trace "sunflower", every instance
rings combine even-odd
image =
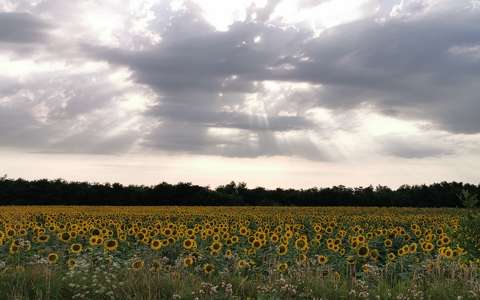
[[[249,266],[249,264],[247,260],[243,259],[242,259],[238,261],[237,264],[237,268],[241,269],[248,268]]]
[[[150,248],[153,250],[158,251],[162,246],[162,242],[160,240],[156,239],[155,239],[150,242]]]
[[[100,237],[97,237],[96,242],[97,247],[99,245],[103,245],[104,241],[104,238],[102,236],[98,236]]]
[[[63,242],[68,242],[70,240],[71,236],[69,232],[63,232],[58,234],[58,239]]]
[[[48,262],[51,264],[56,264],[59,259],[59,255],[56,253],[49,253],[47,257]]]
[[[302,253],[298,255],[297,259],[297,263],[301,265],[307,265],[308,263],[308,258],[306,254]]]
[[[393,243],[391,239],[386,239],[384,242],[385,247],[392,247]]]
[[[304,239],[300,238],[295,241],[295,248],[299,251],[306,251],[308,248],[308,244]]]
[[[193,265],[194,261],[194,257],[192,256],[188,256],[183,259],[183,266],[185,267],[189,267]]]
[[[370,257],[375,260],[378,260],[379,256],[379,253],[377,249],[371,249],[370,253]]]
[[[144,261],[140,259],[138,259],[134,261],[131,264],[131,268],[136,271],[143,269],[144,265]]]
[[[82,245],[77,243],[70,245],[70,253],[77,254],[81,252],[82,250]]]
[[[406,245],[402,246],[399,250],[398,254],[401,256],[407,255],[409,252],[409,245]]]
[[[211,244],[210,249],[215,252],[219,252],[221,250],[222,246],[222,244],[220,242],[216,241],[215,241]]]
[[[323,255],[319,255],[318,257],[317,255],[317,262],[322,265],[326,264],[328,261],[328,257],[327,257]]]
[[[75,259],[71,258],[67,260],[67,267],[70,269],[72,269],[76,267],[77,265],[77,263]]]
[[[6,232],[7,237],[12,237],[16,235],[16,233],[14,229],[8,229]]]
[[[224,258],[231,259],[233,257],[233,253],[232,250],[228,249],[228,251],[227,249],[224,256],[226,257]]]
[[[93,237],[92,235],[89,239],[89,242],[90,246],[96,246],[97,244],[97,239],[100,237],[95,235]]]
[[[279,272],[283,273],[287,271],[288,269],[288,264],[285,262],[281,263],[278,263],[276,267],[276,270]]]
[[[277,249],[277,254],[281,256],[286,255],[288,251],[288,246],[284,244],[281,244]]]
[[[279,235],[275,233],[271,235],[270,238],[271,242],[274,244],[276,244],[280,239]]]
[[[369,255],[369,248],[365,245],[363,245],[359,247],[357,252],[359,256],[366,257]]]
[[[411,253],[416,253],[417,251],[417,244],[415,243],[413,243],[409,245],[408,248],[408,252]]]
[[[365,273],[369,273],[370,269],[369,265],[368,264],[364,264],[362,267],[362,271]]]
[[[450,238],[447,236],[443,236],[441,239],[443,245],[448,245],[450,242]]]
[[[142,232],[138,232],[136,235],[137,240],[141,240],[140,241],[144,239],[146,237],[144,233]]]
[[[252,243],[251,242],[252,246],[256,249],[259,249],[262,245],[262,241],[258,239],[254,239]]]
[[[244,236],[248,235],[248,229],[246,227],[242,226],[239,231],[240,235]]]
[[[444,251],[443,253],[445,254],[443,256],[448,258],[452,258],[454,254],[453,250],[449,247],[447,247]]]
[[[109,251],[112,252],[117,250],[118,246],[118,241],[111,239],[113,240],[108,240],[104,242],[104,249]]]
[[[9,250],[9,254],[13,254],[11,255],[18,253],[18,252],[20,248],[14,243],[13,242],[10,246]]]
[[[389,252],[387,256],[388,260],[392,261],[395,260],[396,256],[393,252]]]
[[[47,243],[49,240],[50,236],[48,235],[43,234],[39,236],[38,235],[37,241],[40,243]]]
[[[203,271],[205,274],[209,274],[213,272],[215,269],[213,265],[208,263],[203,266]]]
[[[364,243],[366,239],[365,238],[363,235],[360,235],[356,237],[356,240],[360,243]]]
[[[171,233],[173,232],[170,228],[166,228],[163,230],[163,234],[168,237],[173,234]]]
[[[427,252],[431,252],[434,248],[434,247],[433,243],[429,242],[426,242],[422,244],[422,247],[423,251]]]
[[[288,239],[289,239],[293,236],[293,232],[291,230],[287,230],[285,233],[285,237]]]

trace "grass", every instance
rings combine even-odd
[[[6,270],[0,274],[0,299],[7,299],[129,299],[149,300],[154,299],[393,299],[397,300],[406,299],[480,299],[480,279],[478,267],[472,265],[467,267],[454,262],[441,265],[438,270],[413,273],[407,278],[397,275],[393,280],[382,272],[375,272],[367,276],[335,279],[331,274],[326,274],[306,268],[291,268],[287,273],[275,273],[265,276],[245,276],[238,274],[220,272],[209,276],[187,272],[181,269],[160,270],[156,272],[145,269],[137,271],[114,269],[107,272],[99,267],[92,272],[84,270],[66,271],[56,267],[47,265],[34,265],[23,268]]]

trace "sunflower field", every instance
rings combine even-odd
[[[480,271],[479,238],[469,230],[464,230],[462,220],[465,210],[449,209],[322,207],[151,207],[7,206],[0,209],[0,299],[302,299],[480,299]]]

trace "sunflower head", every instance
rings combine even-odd
[[[82,245],[77,243],[70,245],[70,252],[74,254],[77,254],[81,252],[82,250]]]
[[[288,246],[285,244],[281,244],[277,249],[277,254],[281,256],[286,255],[288,251]]]
[[[113,251],[117,250],[118,246],[118,241],[114,240],[108,240],[104,242],[104,246],[105,250],[109,251]]]
[[[158,240],[159,239],[155,239],[150,242],[150,247],[151,249],[156,251],[160,250],[160,249],[162,246],[162,241]]]
[[[285,262],[281,263],[278,263],[276,267],[276,270],[279,272],[283,273],[287,271],[288,269],[288,264]]]
[[[205,274],[209,274],[213,272],[215,269],[213,265],[208,263],[203,266],[203,271]]]
[[[183,266],[185,267],[189,267],[193,265],[194,261],[194,257],[192,256],[188,256],[183,259]]]
[[[67,267],[70,269],[72,269],[76,267],[77,265],[77,263],[75,259],[71,258],[67,260]]]
[[[317,258],[317,262],[322,265],[326,264],[328,261],[328,257],[323,255],[319,255]]]
[[[49,253],[47,257],[48,262],[51,264],[56,264],[59,259],[59,255],[56,253]]]
[[[365,245],[363,245],[358,248],[358,252],[357,252],[359,256],[363,257],[367,257],[369,254],[369,248]]]
[[[137,271],[143,269],[144,265],[144,261],[140,259],[136,259],[138,260],[133,261],[131,265],[131,268],[135,271]]]

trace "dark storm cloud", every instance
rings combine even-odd
[[[245,130],[240,130],[236,133],[227,136],[212,134],[207,127],[197,126],[191,123],[183,122],[168,121],[156,128],[146,140],[145,145],[174,153],[187,153],[192,154],[215,155],[230,157],[249,157],[272,156],[297,156],[319,161],[332,160],[333,156],[320,148],[308,139],[300,138],[295,138],[287,140],[277,138],[272,131],[266,131],[252,132]]]
[[[216,31],[199,18],[186,14],[175,17],[165,32],[163,41],[156,47],[146,51],[139,52],[105,49],[97,49],[97,55],[113,63],[124,64],[133,70],[135,79],[157,90],[167,107],[164,111],[154,110],[149,113],[159,113],[159,117],[167,118],[170,111],[176,118],[198,122],[198,118],[211,118],[213,126],[224,123],[228,127],[247,128],[241,124],[229,123],[233,115],[217,111],[219,103],[216,93],[222,92],[228,96],[229,92],[247,93],[256,92],[253,81],[273,80],[316,83],[323,86],[305,107],[329,107],[335,109],[351,109],[365,103],[373,104],[379,111],[403,118],[432,121],[439,127],[453,132],[466,133],[480,132],[480,120],[472,112],[480,110],[479,91],[475,84],[480,78],[480,60],[469,60],[451,52],[452,47],[480,44],[480,12],[470,9],[445,10],[406,20],[402,18],[390,18],[382,22],[371,19],[367,19],[331,28],[315,39],[306,31],[293,28],[284,29],[263,23],[234,23],[226,33]],[[424,11],[424,6],[406,5],[411,14]],[[185,104],[182,117],[177,109],[170,109],[179,103]],[[252,43],[256,35],[262,38],[260,43]],[[187,97],[182,97],[186,90],[193,93]],[[288,126],[289,118],[279,119]],[[195,97],[195,93],[201,94],[202,102]],[[232,75],[238,76],[236,80],[227,80]],[[276,116],[268,116],[275,123]],[[243,99],[235,99],[238,105]]]
[[[222,91],[230,91],[247,92],[252,91],[251,81],[256,79],[261,80],[267,79],[271,73],[267,68],[277,66],[282,63],[282,55],[294,52],[299,44],[308,36],[306,32],[301,32],[294,29],[286,30],[255,23],[236,23],[231,26],[229,31],[225,32],[216,31],[210,26],[190,15],[183,15],[175,18],[158,46],[144,51],[131,51],[115,49],[91,48],[90,51],[95,52],[97,56],[106,59],[111,62],[126,65],[135,71],[135,77],[139,82],[147,84],[161,92],[195,90],[215,92]],[[229,76],[239,76],[239,80],[228,82]],[[258,36],[262,38],[262,43],[254,43],[254,38]]]
[[[50,129],[46,128],[28,112],[24,110],[19,110],[18,107],[0,105],[0,132],[1,136],[0,141],[0,146],[7,147],[28,148],[26,149],[33,148],[42,147],[47,144],[47,137],[51,135]]]
[[[26,44],[40,42],[47,38],[46,30],[49,29],[49,25],[44,21],[28,13],[0,12],[0,43],[15,43]]]
[[[295,53],[298,46],[310,35],[295,28],[285,30],[260,23],[250,22],[233,24],[226,33],[217,31],[191,11],[175,16],[163,34],[161,44],[145,51],[130,51],[86,46],[86,50],[112,63],[128,66],[134,72],[133,77],[139,83],[146,84],[159,93],[159,103],[145,114],[163,122],[147,136],[147,144],[163,150],[245,157],[254,157],[262,155],[286,155],[293,152],[319,159],[326,156],[307,138],[292,142],[288,147],[275,139],[274,132],[312,129],[314,125],[302,115],[292,116],[282,116],[274,111],[254,111],[250,113],[224,110],[224,106],[243,106],[246,95],[260,91],[260,87],[254,85],[254,81],[267,79],[271,74],[270,68],[275,68],[283,63],[285,53]],[[251,141],[247,134],[235,137],[217,138],[208,134],[208,128],[227,128],[245,130],[258,137],[256,141]],[[274,6],[262,10],[264,17],[271,13]],[[261,42],[254,43],[255,37],[261,37]],[[228,141],[236,137],[237,141]]]
[[[159,116],[167,120],[173,120],[179,122],[186,122],[206,127],[221,128],[233,128],[257,131],[286,131],[307,129],[314,125],[304,118],[293,116],[273,116],[269,117],[259,114],[250,114],[238,112],[214,111],[200,107],[190,107],[180,104],[172,104],[161,106],[152,110],[148,113],[154,116]]]
[[[333,28],[305,45],[303,49],[305,56],[310,57],[308,61],[295,63],[296,69],[284,77],[287,79],[320,83],[326,87],[317,96],[318,104],[336,108],[349,108],[367,102],[374,104],[379,110],[395,112],[402,117],[431,120],[444,129],[455,132],[470,133],[480,132],[480,121],[472,115],[471,111],[479,111],[478,87],[474,84],[480,79],[480,60],[470,60],[449,51],[455,46],[480,45],[480,12],[470,10],[444,12],[407,21],[394,19],[381,23],[369,19]]]
[[[437,140],[426,140],[422,137],[400,136],[388,136],[390,137],[380,138],[380,144],[383,148],[382,150],[388,155],[404,158],[408,158],[419,159],[431,157],[438,157],[452,154],[456,151],[442,142]]]

